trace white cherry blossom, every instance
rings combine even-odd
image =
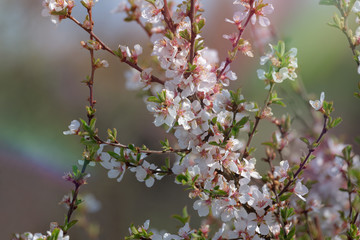
[[[275,166],[274,175],[274,177],[280,177],[279,182],[281,182],[285,181],[285,180],[288,176],[287,172],[289,168],[289,164],[287,160],[284,160],[280,162],[280,166]]]
[[[318,111],[322,109],[325,96],[325,94],[323,91],[320,96],[320,100],[314,100],[316,101],[310,100],[309,101],[309,102],[312,107],[313,108],[317,111]]]
[[[79,131],[80,126],[80,122],[77,120],[73,120],[69,126],[68,125],[69,130],[67,131],[63,131],[63,134],[66,135],[76,135]]]

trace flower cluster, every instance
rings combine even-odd
[[[42,15],[46,17],[50,16],[52,22],[56,24],[60,22],[61,20],[65,18],[66,14],[74,7],[74,1],[70,0],[44,0],[43,2],[43,6],[44,8],[42,12]]]
[[[13,238],[11,239],[16,240],[68,240],[71,238],[67,235],[64,235],[63,231],[59,228],[57,223],[51,223],[50,226],[50,230],[46,232],[48,233],[46,235],[40,234],[42,233],[37,233],[33,234],[29,232],[26,232],[22,234],[15,234]]]
[[[268,72],[263,69],[258,69],[257,72],[259,80],[264,80],[269,89],[271,83],[282,83],[285,79],[295,80],[297,77],[296,70],[298,66],[296,57],[297,53],[297,49],[295,48],[290,49],[290,51],[285,53],[285,47],[283,43],[279,42],[278,46],[273,46],[269,44],[271,51],[264,56],[260,58],[260,65],[264,65],[269,62],[270,66]]]
[[[65,178],[75,184],[75,192],[63,199],[70,213],[65,221],[68,225],[71,214],[80,203],[76,195],[79,187],[86,182],[87,175],[85,171],[87,166],[100,165],[106,169],[108,177],[120,182],[127,170],[134,173],[137,180],[149,187],[167,175],[175,175],[175,183],[188,186],[190,198],[194,199],[193,207],[200,217],[215,218],[221,222],[221,227],[217,230],[212,229],[208,220],[204,220],[199,229],[191,229],[188,216],[179,217],[183,225],[176,234],[149,232],[149,220],[138,228],[131,226],[129,239],[271,239],[294,239],[295,235],[305,237],[304,232],[296,233],[295,225],[326,231],[330,224],[310,225],[308,217],[320,218],[327,222],[335,217],[334,230],[348,223],[335,213],[343,209],[342,216],[348,215],[352,217],[352,207],[344,204],[346,197],[352,202],[355,198],[356,183],[349,174],[359,167],[358,160],[349,150],[342,150],[343,156],[330,145],[332,163],[323,164],[321,153],[315,161],[313,152],[318,148],[326,132],[337,125],[342,120],[332,118],[333,104],[325,101],[323,92],[318,100],[309,102],[313,109],[321,113],[324,119],[317,139],[301,138],[307,146],[308,155],[300,156],[294,153],[282,155],[298,136],[290,130],[290,117],[275,118],[270,104],[285,105],[274,90],[275,85],[281,84],[287,79],[294,81],[297,77],[297,48],[287,50],[284,42],[279,41],[277,45],[269,44],[271,50],[260,58],[260,65],[267,67],[257,70],[258,78],[264,81],[269,94],[262,107],[251,101],[246,100],[240,90],[232,91],[226,88],[238,78],[231,66],[239,51],[250,57],[254,56],[250,42],[241,37],[248,23],[267,27],[271,24],[267,16],[275,10],[270,0],[236,0],[232,3],[238,8],[231,20],[225,20],[236,26],[237,32],[223,36],[233,44],[225,61],[219,61],[218,53],[206,46],[201,34],[205,22],[199,0],[187,0],[180,3],[174,12],[166,0],[131,0],[121,3],[114,12],[125,12],[127,21],[135,21],[147,32],[152,44],[151,56],[155,58],[156,68],[150,64],[143,68],[140,59],[144,49],[137,43],[132,50],[128,46],[120,45],[114,52],[92,33],[91,10],[95,1],[81,1],[88,11],[88,24],[82,24],[71,18],[91,35],[88,43],[82,42],[83,47],[90,51],[92,58],[95,50],[102,49],[109,52],[131,67],[126,85],[130,89],[143,89],[145,94],[149,94],[145,101],[148,111],[153,115],[155,126],[164,128],[175,137],[177,148],[171,147],[168,140],[161,142],[163,149],[157,151],[142,147],[121,144],[117,139],[117,130],[108,130],[108,140],[101,140],[95,127],[95,102],[92,97],[93,72],[98,68],[108,66],[106,61],[92,60],[92,75],[86,83],[91,93],[87,110],[88,122],[73,120],[64,135],[80,135],[85,146],[83,157],[79,164],[83,166],[81,171],[75,167],[73,173],[69,173]],[[269,162],[269,172],[262,175],[258,172],[251,144],[260,120],[267,120],[277,127],[270,142],[264,142],[266,155],[265,162]],[[71,1],[54,1],[46,0],[44,4],[46,12],[53,16],[67,16],[72,7]],[[148,154],[174,153],[177,157],[173,163],[168,158],[164,166],[158,166],[146,159]],[[327,201],[325,191],[312,181],[323,182],[331,178],[337,183],[337,189],[327,195],[338,194],[336,199]],[[328,234],[337,235],[343,232],[333,230]],[[346,194],[339,194],[339,188],[345,189]],[[356,1],[352,10],[356,11],[358,5]],[[154,74],[161,74],[163,79],[157,78]],[[325,167],[327,172],[321,172]]]

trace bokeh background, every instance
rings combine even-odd
[[[41,0],[0,0],[0,227],[1,239],[9,239],[13,232],[45,232],[53,220],[62,223],[65,211],[64,207],[58,204],[64,194],[70,192],[72,185],[62,180],[62,176],[81,158],[82,148],[77,137],[62,135],[72,119],[85,118],[85,108],[88,90],[81,82],[89,72],[88,52],[82,49],[79,42],[88,39],[88,35],[67,19],[56,27],[49,19],[41,17]],[[271,15],[272,31],[280,39],[286,39],[292,47],[297,47],[301,78],[309,93],[314,93],[314,99],[319,97],[321,91],[326,91],[326,99],[335,101],[336,114],[343,117],[344,123],[333,132],[349,143],[353,143],[353,137],[359,134],[360,104],[353,96],[359,77],[345,38],[339,31],[326,25],[336,8],[320,6],[315,0],[278,0],[274,2],[275,12]],[[101,203],[101,211],[87,215],[89,221],[100,225],[99,239],[117,239],[125,237],[130,222],[140,226],[146,219],[151,219],[151,227],[175,231],[178,224],[170,215],[179,213],[186,204],[192,213],[192,203],[183,187],[176,185],[170,176],[157,183],[150,190],[142,183],[137,182],[132,173],[127,172],[121,183],[108,179],[105,170],[100,167],[91,170],[89,184],[82,188],[81,193],[92,193]],[[103,137],[107,128],[117,127],[122,143],[145,144],[150,147],[159,148],[158,140],[168,137],[164,130],[157,128],[152,124],[153,118],[147,111],[142,99],[137,92],[130,92],[125,89],[124,73],[128,68],[106,53],[99,53],[99,57],[106,58],[110,64],[109,69],[102,69],[96,72],[95,95],[97,102],[98,126]],[[120,44],[132,46],[139,43],[149,50],[148,38],[135,23],[123,23],[123,15],[109,13],[118,5],[119,0],[100,0],[94,9],[95,33],[114,49]],[[207,39],[206,45],[219,50],[220,59],[224,59],[230,44],[221,36],[234,31],[233,25],[224,22],[225,17],[231,18],[234,10],[231,0],[207,0],[202,2],[208,19],[202,35]],[[245,98],[262,103],[266,93],[262,82],[256,78],[259,56],[263,53],[258,51],[253,59],[241,55],[232,68],[240,79],[232,84],[232,88],[243,87]],[[287,80],[278,92],[305,118],[309,117],[306,106],[299,104],[299,98],[292,90]],[[79,227],[72,230],[70,239],[88,239],[85,230]],[[84,19],[84,10],[78,2],[74,12],[78,19]],[[197,226],[199,220],[194,215],[192,226]],[[253,36],[248,28],[246,35],[250,40]],[[263,154],[260,147],[257,154]],[[258,134],[257,139],[263,138]]]

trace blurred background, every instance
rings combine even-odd
[[[77,136],[66,136],[62,134],[73,119],[86,118],[85,111],[88,89],[81,82],[89,72],[89,53],[81,48],[79,41],[88,39],[88,35],[67,19],[56,26],[49,19],[41,16],[41,0],[0,0],[0,227],[1,239],[9,239],[13,232],[43,232],[49,229],[49,223],[55,221],[62,223],[66,209],[58,204],[64,195],[72,190],[72,185],[61,179],[81,157],[82,147]],[[335,101],[335,115],[342,116],[344,122],[333,132],[348,143],[353,143],[354,136],[359,135],[360,104],[353,96],[359,78],[356,67],[344,36],[337,30],[326,25],[337,9],[318,5],[318,1],[308,0],[299,1],[279,0],[274,2],[275,12],[269,16],[272,23],[271,31],[280,39],[286,39],[292,47],[298,47],[299,73],[308,92],[314,94],[314,99],[318,99],[321,91],[326,91],[326,99]],[[176,185],[172,176],[156,182],[153,188],[149,189],[142,183],[137,182],[134,175],[128,171],[121,183],[107,178],[107,172],[101,167],[90,169],[91,176],[89,183],[80,190],[82,194],[91,193],[101,204],[101,211],[87,215],[88,220],[100,226],[99,239],[113,239],[125,237],[129,224],[141,225],[147,219],[151,219],[151,227],[174,232],[179,223],[171,218],[171,214],[179,214],[185,205],[192,214],[192,203],[183,187]],[[157,128],[152,124],[153,118],[148,112],[139,93],[126,91],[124,73],[129,68],[107,54],[98,52],[98,56],[109,60],[110,68],[96,71],[95,94],[100,135],[105,136],[106,129],[117,127],[121,143],[143,144],[158,149],[160,140],[168,137],[163,129]],[[95,33],[114,50],[119,44],[132,46],[139,42],[149,52],[147,37],[135,23],[123,23],[123,15],[109,13],[119,4],[119,0],[100,0],[94,8]],[[202,2],[208,19],[202,35],[206,40],[206,46],[219,50],[220,59],[224,59],[231,44],[221,37],[236,30],[231,24],[225,23],[224,18],[232,18],[234,8],[231,1],[207,0]],[[237,73],[239,80],[231,85],[232,88],[243,87],[243,93],[248,100],[262,103],[266,93],[262,82],[257,79],[256,70],[259,66],[259,57],[264,53],[257,51],[253,59],[241,55],[231,69]],[[288,104],[295,107],[307,119],[310,115],[306,107],[293,92],[287,79],[278,91]],[[82,227],[71,229],[71,239],[88,239],[87,234]],[[82,21],[85,15],[78,0],[73,16]],[[198,226],[199,220],[193,215],[192,227]],[[245,36],[253,42],[249,27]],[[257,153],[262,156],[261,147]]]

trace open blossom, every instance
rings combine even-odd
[[[239,165],[239,169],[241,173],[240,175],[243,177],[239,182],[241,185],[249,183],[251,178],[260,179],[261,179],[261,175],[255,170],[256,159],[254,158],[250,158],[252,159],[248,160],[244,158],[242,163],[240,167]]]
[[[265,212],[265,208],[271,204],[271,199],[267,194],[267,193],[263,188],[263,192],[262,192],[256,188],[254,188],[251,193],[252,198],[250,199],[248,203],[251,207],[255,209],[258,215],[263,215]]]
[[[272,75],[274,82],[279,83],[281,83],[290,76],[287,74],[289,73],[288,68],[284,67],[282,68],[277,72],[275,71],[272,72]]]
[[[147,107],[149,111],[154,113],[155,117],[155,121],[154,122],[155,126],[160,126],[164,124],[168,125],[170,128],[174,126],[175,120],[177,116],[177,108],[178,104],[175,104],[174,93],[174,92],[166,90],[164,90],[165,92],[165,97],[164,102],[160,103],[150,102],[148,103]]]
[[[55,238],[52,233],[53,233],[54,229],[51,227],[50,231],[47,231],[47,235],[44,235],[40,233],[31,234],[33,233],[28,232],[21,234],[15,234],[14,238],[11,239],[16,240],[44,240],[48,239],[61,240],[68,240],[71,238],[67,235],[64,235],[63,231],[60,228],[56,239]]]
[[[60,12],[64,10],[65,10],[68,5],[68,4],[67,0],[44,0],[43,2],[43,6],[46,8],[43,10],[47,9],[51,12]]]
[[[237,79],[237,77],[235,73],[230,70],[230,65],[227,65],[225,69],[224,70],[225,64],[225,62],[222,62],[221,65],[218,70],[221,71],[222,71],[222,73],[220,77],[220,81],[222,82],[224,86],[229,86],[229,80],[231,80],[233,81]]]
[[[239,28],[241,28],[241,24],[243,20],[244,20],[247,15],[247,13],[243,11],[239,11],[235,12],[233,16],[233,20],[227,19],[226,17],[225,21],[236,25]]]
[[[200,217],[207,216],[209,213],[209,209],[211,206],[211,199],[202,200],[200,199],[198,200],[196,200],[193,205],[194,210],[197,210]]]
[[[135,168],[131,168],[130,171],[137,173],[135,174],[138,181],[141,182],[145,181],[145,185],[150,188],[151,187],[152,187],[155,181],[155,177],[158,181],[159,180],[163,177],[156,173],[152,173],[154,172],[152,171],[157,169],[156,165],[148,163],[145,159],[143,162],[143,163]]]
[[[140,85],[144,85],[143,90],[148,90],[151,86],[152,81],[151,83],[152,78],[150,77],[152,77],[151,73],[153,69],[151,68],[147,68],[143,70],[140,75],[140,80],[142,84]]]
[[[82,0],[85,5],[89,8],[92,8],[90,7],[94,6],[95,2],[98,2],[98,0]]]
[[[59,23],[64,17],[62,14],[58,14],[64,12],[64,15],[68,6],[71,7],[73,6],[73,1],[63,0],[45,0],[43,1],[43,5],[44,9],[42,11],[42,16],[46,17],[50,16],[52,22],[55,24]]]
[[[265,16],[271,14],[274,10],[273,6],[270,2],[270,0],[265,0],[261,2],[263,3],[261,4],[265,4],[265,6],[258,9],[257,7],[255,13],[252,17],[251,20],[252,24],[255,24],[257,20],[261,26],[266,27],[270,25],[270,20]],[[253,3],[256,4],[256,1]]]
[[[301,180],[297,180],[295,186],[295,188],[293,190],[296,195],[301,199],[304,201],[306,201],[306,199],[302,196],[305,195],[308,193],[308,190],[306,186],[301,183]]]
[[[156,23],[160,21],[162,17],[161,10],[163,8],[164,4],[163,0],[156,0],[154,4],[147,3],[146,7],[145,8],[142,12],[142,17],[146,20],[151,23]]]
[[[126,89],[131,90],[138,90],[143,88],[146,86],[144,82],[142,80],[141,73],[133,68],[131,68],[131,69],[125,72],[126,84],[125,82]],[[145,71],[144,69],[143,73]],[[146,71],[145,73],[147,73]]]
[[[257,0],[253,1],[252,6],[250,6],[249,1],[240,0],[236,0],[232,3],[236,4],[240,4],[241,11],[248,15],[251,8],[255,10],[253,15],[251,19],[252,24],[254,24],[258,21],[261,26],[266,27],[270,25],[270,21],[266,16],[270,14],[274,11],[274,8],[270,0]]]
[[[324,92],[322,92],[320,96],[320,100],[314,100],[316,101],[309,100],[309,102],[312,107],[313,108],[318,111],[322,109],[325,96]]]
[[[357,0],[353,6],[352,9],[353,12],[356,13],[360,12],[360,1]]]
[[[67,131],[63,131],[63,134],[66,135],[76,135],[79,131],[80,126],[80,122],[77,120],[73,120],[69,126],[68,125],[69,130]]]
[[[289,164],[287,160],[284,160],[280,162],[280,166],[275,166],[274,175],[274,177],[280,177],[279,182],[283,182],[288,176],[287,172],[289,168]]]
[[[139,55],[141,55],[143,51],[142,47],[138,44],[137,43],[134,47],[134,48],[131,52],[132,59],[136,62]]]

